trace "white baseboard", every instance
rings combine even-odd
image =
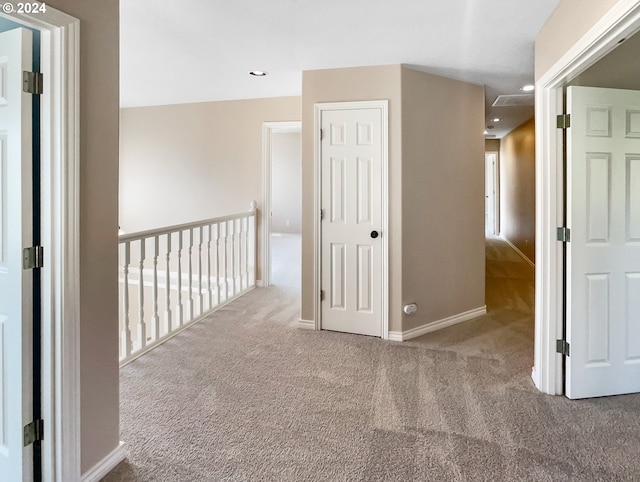
[[[263,287],[263,281],[261,280],[256,280],[255,284],[257,288],[258,287]]]
[[[311,330],[315,330],[315,322],[312,320],[305,320],[301,319],[298,323],[298,328],[303,329]]]
[[[487,312],[485,304],[484,306],[442,319],[437,321],[428,323],[416,328],[401,332],[389,332],[389,341],[404,341],[421,336],[425,334],[440,330],[465,321],[485,315]]]
[[[510,241],[505,237],[504,236],[500,236],[500,238],[504,241],[518,254],[529,264],[533,267],[535,268],[535,264],[521,251]]]
[[[82,476],[82,482],[98,482],[102,479],[121,462],[126,458],[126,452],[124,448],[124,443],[120,442],[118,446],[110,453]]]

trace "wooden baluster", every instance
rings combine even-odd
[[[194,314],[193,307],[194,309],[193,292],[193,282],[192,259],[193,237],[193,230],[191,227],[189,230],[189,235],[188,258],[189,256],[188,265],[189,287],[188,294],[188,298],[189,314],[188,321],[194,320]]]
[[[169,334],[172,330],[172,323],[171,300],[171,272],[170,268],[171,248],[171,241],[172,233],[167,233],[166,263],[166,271],[165,275],[166,283],[166,294],[165,292],[166,300],[165,310],[164,325],[163,327],[164,331],[164,335]]]
[[[132,349],[132,342],[130,325],[129,306],[129,275],[130,253],[130,242],[126,241],[124,245],[123,284],[123,323],[121,336],[120,340],[121,344],[120,350],[121,356],[121,360],[127,359],[131,355]]]
[[[249,231],[249,217],[245,217],[243,220],[244,226],[244,262],[245,272],[244,270],[245,289],[248,289],[249,285],[249,237],[248,239]]]
[[[203,228],[202,225],[199,229],[198,260],[198,288],[199,310],[200,315],[204,312],[203,295],[203,290],[202,267],[202,256],[203,234]]]
[[[178,320],[178,327],[182,326],[184,313],[183,314],[182,293],[182,268],[181,259],[183,243],[182,235],[182,231],[177,231],[178,237],[177,265],[177,304],[176,309]]]
[[[144,317],[144,272],[143,274],[145,257],[146,238],[140,239],[139,279],[139,294],[138,298],[139,304],[139,315],[137,335],[138,337],[138,349],[141,350],[146,346],[146,325]]]
[[[224,266],[225,300],[229,300],[230,286],[229,288],[228,266],[228,251],[229,247],[228,243],[229,227],[229,222],[225,220],[224,227],[225,225],[224,246]]]
[[[241,273],[241,231],[241,219],[233,220],[236,227],[236,241],[235,245],[236,249],[236,260],[234,264],[235,268],[235,279],[237,280],[237,284],[236,293],[242,292]]]
[[[211,246],[213,227],[210,223],[207,228],[208,235],[207,240],[207,246],[206,250],[207,252],[207,278],[208,304],[208,310],[213,309],[213,293],[211,283],[211,273],[212,275],[211,266]]]
[[[158,306],[158,272],[157,268],[158,264],[159,248],[159,236],[155,235],[154,238],[154,246],[153,269],[153,318],[154,326],[153,324],[154,332],[153,337],[154,341],[159,340],[160,326],[160,322]]]
[[[221,302],[221,288],[220,284],[221,268],[220,270],[221,262],[220,250],[221,240],[221,226],[218,222],[216,225],[216,286],[217,296],[216,303],[218,306]]]
[[[226,287],[230,294],[227,299],[231,297],[236,294],[235,285],[235,279],[233,275],[233,264],[234,246],[235,232],[234,227],[233,220],[227,221],[227,226],[231,225],[229,232],[231,238],[229,241],[229,236],[227,236],[227,245],[229,249],[229,256],[231,259],[227,266],[227,284],[230,286]]]

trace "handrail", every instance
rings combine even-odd
[[[191,228],[203,227],[207,225],[226,221],[239,218],[237,217],[247,217],[256,214],[256,208],[240,213],[203,220],[194,222],[175,225],[132,233],[119,235],[119,242],[133,241],[158,235],[166,234],[169,232],[174,232]]]
[[[119,281],[121,289],[120,334],[120,362],[122,366],[157,346],[221,306],[254,288],[256,283],[257,209],[253,200],[250,211],[128,234],[119,236]]]

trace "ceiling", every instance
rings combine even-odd
[[[496,126],[489,133],[500,138],[533,115],[533,106],[491,107],[499,94],[521,94],[520,87],[534,81],[534,38],[560,0],[312,0],[121,0],[121,106],[126,107],[301,95],[303,70],[391,64],[404,64],[408,67],[485,86],[487,123]],[[251,77],[249,70],[264,70],[270,74],[266,77]],[[497,116],[501,122],[490,121]]]

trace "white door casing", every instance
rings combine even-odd
[[[44,482],[80,480],[80,411],[79,272],[79,63],[79,20],[47,5],[46,12],[0,14],[1,16],[40,32],[40,69],[44,77],[44,90],[40,97],[41,163],[41,232],[46,262],[41,270],[42,284],[42,406],[45,436],[42,443],[43,475]]]
[[[532,370],[532,378],[536,387],[546,394],[564,394],[562,356],[556,352],[556,342],[562,335],[562,324],[564,309],[562,283],[564,270],[562,244],[556,240],[556,230],[563,222],[562,132],[557,127],[556,117],[564,112],[563,89],[569,82],[619,45],[621,41],[630,37],[640,30],[640,4],[635,0],[619,0],[545,73],[536,79],[536,131],[536,282],[534,366]]]
[[[33,412],[32,401],[32,286],[33,276],[31,271],[24,270],[22,264],[22,253],[24,248],[30,245],[32,238],[32,94],[22,93],[22,72],[32,70],[32,33],[26,29],[20,28],[0,33],[0,479],[16,481],[30,480],[32,476],[32,447],[23,447],[23,426],[29,423]]]
[[[385,123],[386,113],[380,105],[369,106],[347,104],[331,109],[325,108],[320,111],[319,123],[321,130],[320,150],[321,200],[321,288],[320,313],[321,329],[384,337],[388,331],[384,314],[386,294],[385,243],[387,236],[385,218],[386,209],[383,203],[386,156]]]
[[[567,131],[567,224],[571,231],[571,240],[567,246],[567,340],[570,345],[570,354],[567,358],[566,393],[569,398],[581,398],[640,392],[640,92],[634,91],[570,86],[567,90],[567,109],[571,116],[571,126]]]

